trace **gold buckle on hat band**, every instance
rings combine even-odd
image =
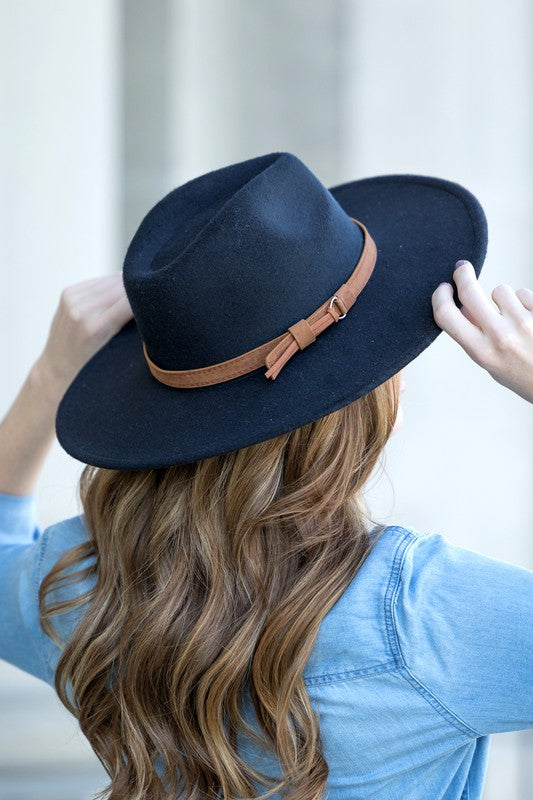
[[[344,318],[371,276],[377,259],[377,249],[374,241],[363,223],[355,219],[351,218],[361,229],[364,239],[361,255],[352,273],[331,298],[327,300],[308,317],[297,322],[276,338],[240,355],[226,361],[204,367],[185,370],[166,370],[159,367],[150,359],[144,341],[143,346],[144,355],[151,373],[157,380],[166,385],[177,388],[195,388],[224,382],[248,373],[262,366],[269,367],[264,376],[274,380],[288,360],[297,352],[315,341],[316,337],[334,322]],[[334,304],[340,308],[341,315]]]

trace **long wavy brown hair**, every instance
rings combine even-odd
[[[94,798],[113,800],[150,800],[271,797],[276,790],[291,800],[318,800],[324,797],[329,768],[323,754],[318,717],[311,706],[302,674],[322,620],[346,589],[369,553],[372,522],[362,492],[394,427],[399,403],[399,373],[354,402],[300,428],[252,446],[185,465],[135,471],[84,467],[78,486],[89,539],[65,552],[40,584],[39,599],[42,627],[62,649],[55,674],[55,689],[62,703],[74,716],[112,781]],[[254,770],[237,752],[237,730],[269,748],[282,766],[283,781]],[[61,641],[50,618],[88,602],[87,610],[68,642]],[[49,592],[93,576],[94,589],[46,607]],[[239,712],[246,684],[259,728],[250,728]],[[72,572],[72,568],[91,555],[90,566]],[[160,777],[153,764],[158,756],[165,767]],[[254,782],[272,788],[259,796]]]

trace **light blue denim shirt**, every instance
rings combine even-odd
[[[477,800],[481,798],[491,733],[533,728],[533,571],[500,561],[453,544],[440,534],[390,524],[377,539],[371,552],[351,584],[324,619],[304,675],[311,703],[318,712],[325,756],[330,765],[327,800]],[[50,525],[41,533],[37,522],[34,494],[22,497],[0,494],[0,657],[53,686],[53,677],[60,650],[39,626],[37,592],[42,578],[65,550],[87,538],[83,514]],[[241,754],[259,770],[280,777],[279,762],[240,738]],[[63,637],[68,638],[86,606],[52,618]],[[75,587],[62,587],[52,597],[77,596],[91,587],[86,581]],[[243,715],[257,729],[247,694]]]

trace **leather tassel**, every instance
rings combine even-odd
[[[271,356],[279,349],[282,344],[286,347],[277,358],[265,374],[266,377],[274,380],[281,370],[282,368],[299,349],[297,344],[290,333],[286,338],[282,340],[276,348],[271,352],[267,358]]]
[[[270,365],[269,370],[265,373],[265,377],[270,378],[274,380],[283,367],[298,350],[303,349],[290,331],[266,357],[265,363]],[[329,307],[323,313],[321,317],[317,319],[309,326],[316,337],[331,324],[338,321],[340,316],[337,310]]]

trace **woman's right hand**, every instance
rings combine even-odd
[[[508,284],[500,284],[490,293],[495,305],[488,298],[479,284],[472,264],[467,261],[455,267],[453,278],[462,307],[458,307],[454,301],[452,284],[443,282],[435,290],[432,296],[433,313],[436,323],[454,339],[476,363],[488,371],[496,381],[533,404],[533,290],[522,288],[516,291]]]

